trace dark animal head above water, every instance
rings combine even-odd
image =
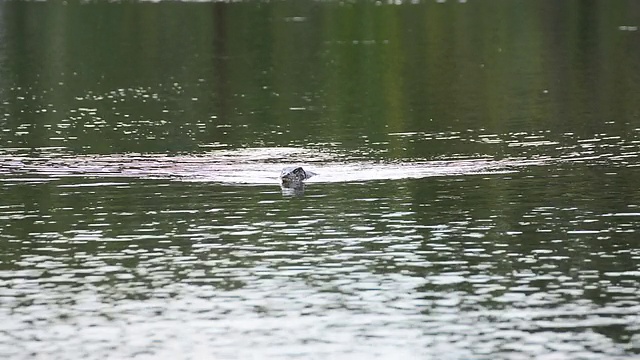
[[[291,167],[286,167],[281,171],[280,178],[283,184],[290,183],[300,183],[305,180],[317,174],[309,171],[305,171],[302,167],[293,166]]]

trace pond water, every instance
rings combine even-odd
[[[640,5],[634,1],[468,1],[45,2],[11,1],[0,3],[0,355],[9,359],[372,359],[626,359],[640,356],[640,52]],[[296,164],[316,173],[298,192],[280,187],[279,169]]]

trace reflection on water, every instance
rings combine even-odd
[[[305,184],[303,183],[282,183],[281,186],[282,195],[285,196],[291,197],[292,196],[303,196],[305,192]]]
[[[636,2],[474,1],[357,2],[307,1],[182,3],[62,3],[10,1],[0,5],[0,359],[318,358],[575,359],[628,359],[640,355],[640,254],[637,237],[640,221],[640,194],[638,187],[640,63],[637,43]],[[300,188],[280,188],[280,169],[297,164],[318,174]]]
[[[304,198],[283,197],[275,185],[234,186],[229,184],[126,178],[63,177],[51,183],[7,182],[3,188],[2,229],[5,266],[0,273],[0,295],[5,328],[0,338],[5,358],[23,358],[30,352],[46,359],[62,352],[72,357],[98,358],[107,353],[115,357],[247,357],[260,353],[272,357],[323,357],[354,353],[393,358],[400,351],[410,357],[433,356],[445,350],[454,359],[497,353],[526,357],[559,354],[580,358],[623,357],[637,351],[638,263],[635,234],[640,220],[639,201],[634,183],[634,169],[612,168],[567,167],[536,166],[506,174],[453,175],[430,178],[308,184]],[[620,207],[611,198],[626,199]]]

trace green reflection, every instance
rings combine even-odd
[[[155,152],[198,151],[201,145],[223,144],[229,147],[303,145],[332,142],[351,149],[384,142],[391,157],[433,157],[448,152],[440,142],[412,146],[386,134],[407,131],[419,132],[480,130],[501,133],[547,129],[593,134],[604,121],[615,121],[620,131],[628,131],[638,97],[638,54],[633,42],[634,32],[619,30],[628,21],[622,16],[631,6],[629,2],[527,2],[487,1],[378,5],[374,2],[288,2],[187,4],[181,3],[46,3],[12,2],[2,4],[2,119],[6,131],[1,135],[9,146],[64,146],[78,152]],[[478,151],[471,145],[458,148],[462,154],[474,155]]]

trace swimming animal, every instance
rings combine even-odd
[[[292,185],[301,184],[305,180],[317,174],[309,171],[304,170],[302,167],[294,166],[290,166],[292,167],[287,167],[283,168],[280,174],[280,178],[283,185]]]

